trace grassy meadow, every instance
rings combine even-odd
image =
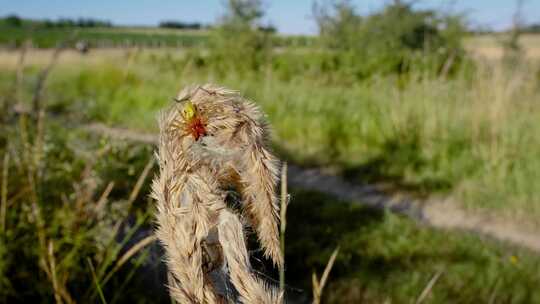
[[[289,75],[287,71],[269,69],[261,73],[245,76],[240,73],[219,73],[197,66],[197,60],[175,51],[149,52],[132,50],[106,58],[80,57],[78,62],[73,58],[66,66],[60,63],[52,73],[47,93],[52,111],[72,113],[88,123],[96,121],[146,132],[157,132],[155,120],[158,111],[169,103],[179,89],[188,84],[212,82],[238,89],[263,107],[274,129],[274,143],[284,158],[303,165],[328,166],[359,182],[380,183],[394,189],[420,195],[440,193],[453,196],[467,207],[490,211],[516,219],[534,221],[540,216],[540,205],[536,189],[540,165],[540,142],[535,132],[540,117],[538,80],[533,72],[536,67],[523,65],[510,70],[500,65],[480,64],[474,74],[465,73],[452,79],[436,78],[425,79],[420,75],[411,75],[405,80],[395,76],[377,77],[368,81],[344,84],[319,79],[314,75]]]
[[[49,29],[45,32],[29,32],[25,29],[0,32],[0,71],[0,211],[0,303],[38,302],[49,303],[168,303],[167,276],[161,247],[152,236],[154,203],[148,196],[151,180],[157,170],[151,145],[120,140],[88,131],[87,126],[96,123],[143,133],[158,133],[156,117],[185,85],[211,82],[235,89],[262,107],[273,129],[272,146],[281,159],[297,165],[323,168],[359,184],[373,184],[390,193],[403,193],[420,198],[447,197],[464,209],[540,229],[540,198],[537,186],[540,174],[540,65],[536,56],[538,36],[523,36],[521,57],[506,58],[493,37],[460,37],[465,49],[442,46],[429,51],[424,40],[420,48],[406,37],[403,48],[383,52],[386,42],[366,51],[325,46],[323,37],[282,37],[225,27],[205,32],[133,28],[83,29],[78,36],[92,42],[86,55],[70,49],[59,52],[51,48],[73,31],[66,29]],[[292,303],[310,303],[313,271],[320,275],[335,247],[341,248],[323,295],[323,303],[540,303],[540,256],[535,252],[468,232],[436,230],[387,211],[375,210],[314,192],[292,189],[286,237],[286,294]],[[277,274],[250,241],[254,270],[274,284]],[[141,41],[141,46],[126,48],[94,48],[104,41]],[[19,44],[30,37],[35,48],[11,48]],[[449,45],[455,42],[445,34],[436,37]],[[163,48],[144,47],[158,40]],[[381,22],[375,15],[372,27]]]
[[[112,52],[96,50],[95,54],[83,55],[66,52],[49,75],[46,92],[48,130],[45,136],[44,157],[48,159],[46,168],[55,178],[44,182],[46,188],[50,182],[59,193],[47,191],[42,194],[53,199],[45,205],[66,204],[62,195],[78,200],[77,187],[67,186],[73,180],[87,183],[83,164],[100,149],[107,149],[91,169],[95,193],[87,194],[88,204],[96,204],[111,181],[115,183],[109,202],[111,209],[121,209],[146,161],[151,157],[152,147],[128,144],[88,135],[83,126],[95,122],[145,132],[157,132],[156,115],[161,108],[169,104],[179,89],[187,84],[211,82],[238,89],[263,107],[273,128],[273,143],[281,158],[300,165],[330,167],[354,182],[379,184],[388,191],[400,191],[420,196],[444,195],[453,197],[465,207],[535,224],[540,212],[536,183],[540,170],[540,142],[537,136],[540,118],[538,80],[525,64],[510,70],[501,65],[480,65],[472,74],[464,72],[452,78],[429,78],[412,74],[408,80],[393,76],[379,76],[367,81],[344,84],[313,74],[301,74],[269,68],[260,73],[220,72],[207,68],[188,52],[131,50]],[[540,260],[531,252],[471,236],[432,230],[395,215],[352,208],[312,193],[294,192],[289,216],[288,251],[290,293],[301,298],[309,297],[311,270],[321,272],[330,253],[338,245],[342,247],[325,298],[330,303],[351,303],[410,302],[417,298],[433,276],[440,275],[429,301],[440,303],[458,299],[461,304],[495,299],[510,303],[535,302],[539,295],[533,291],[540,279],[536,271]],[[123,302],[127,298],[117,298],[116,288],[136,289],[149,264],[157,258],[145,259],[150,253],[146,248],[140,260],[129,262],[139,266],[134,274],[115,273],[123,282],[107,280],[102,288],[107,301]],[[103,266],[97,280],[105,280],[127,245],[108,243],[109,247],[91,249],[106,257],[93,261]],[[66,271],[76,268],[78,272],[64,274],[67,278],[93,291],[89,267],[80,267],[68,257],[76,253],[69,251],[58,257]],[[146,179],[143,189],[132,204],[140,224],[150,230],[152,206],[146,198],[148,183]],[[43,65],[26,65],[20,100],[31,100],[37,75]],[[16,65],[5,65],[1,81],[4,94],[8,94],[16,74]],[[25,276],[7,267],[11,291],[19,290]],[[34,298],[51,294],[51,284],[45,280],[43,289],[29,294]],[[7,194],[10,200],[18,196],[17,183],[10,180]],[[12,152],[18,151],[13,136],[7,136]],[[73,251],[78,252],[77,242],[63,240]],[[49,233],[71,238],[64,230]],[[96,292],[86,292],[87,296],[95,300]],[[23,204],[24,199],[19,198],[11,204]],[[300,56],[295,51],[281,56]],[[66,283],[66,289],[80,290],[74,287]],[[7,292],[4,296],[11,300],[14,295]],[[137,302],[147,302],[137,295]]]

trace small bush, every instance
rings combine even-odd
[[[271,52],[271,31],[261,30],[261,19],[264,14],[261,1],[257,0],[229,0],[226,8],[228,12],[223,16],[219,26],[213,32],[210,41],[210,48],[211,50],[209,62],[221,72],[225,72],[233,69],[239,71],[259,71],[268,60]]]
[[[364,78],[377,74],[406,73],[414,68],[415,71],[422,70],[436,74],[442,73],[449,74],[462,62],[464,53],[460,42],[465,32],[463,22],[459,16],[442,16],[431,10],[414,10],[411,4],[399,2],[386,6],[382,11],[368,16],[362,16],[357,14],[354,7],[347,1],[339,1],[327,6],[315,5],[314,12],[319,28],[321,45],[333,51],[332,61],[339,61],[338,69],[358,78]]]

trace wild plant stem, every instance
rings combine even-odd
[[[281,195],[280,218],[280,246],[283,257],[285,256],[285,243],[286,221],[286,215],[288,203],[287,182],[287,164],[288,163],[284,162],[282,167],[281,176]],[[285,267],[283,263],[279,270],[279,275],[280,291],[284,293],[285,281]]]
[[[105,304],[107,303],[104,296],[103,292],[97,278],[95,271],[95,269],[90,259],[91,258],[87,258],[87,262],[91,271],[92,277],[94,282],[102,303]]]
[[[54,256],[54,246],[53,242],[49,239],[48,248],[48,253],[49,267],[51,274],[51,279],[53,287],[54,295],[56,303],[60,304],[63,302],[62,301],[59,289],[57,276],[56,271],[56,264]]]
[[[322,293],[328,279],[329,275],[339,251],[339,246],[333,252],[329,260],[321,277],[320,281],[318,280],[315,271],[312,276],[313,292],[313,304],[321,304]]]
[[[4,233],[6,228],[6,220],[7,198],[8,183],[9,165],[9,154],[6,149],[4,156],[3,162],[2,177],[1,198],[0,205],[0,228],[2,233]]]

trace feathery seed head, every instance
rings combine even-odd
[[[158,157],[160,161],[160,173],[153,185],[153,197],[157,199],[158,237],[165,246],[169,268],[173,278],[170,291],[180,303],[216,303],[221,295],[209,276],[214,272],[223,272],[231,281],[239,295],[240,303],[281,303],[283,299],[252,273],[244,236],[244,226],[238,214],[228,208],[225,201],[226,193],[231,186],[239,193],[244,211],[248,216],[250,226],[255,230],[266,255],[279,267],[284,263],[280,252],[278,226],[278,209],[275,191],[279,169],[277,160],[266,147],[268,128],[258,107],[234,91],[211,85],[189,87],[183,90],[176,99],[177,103],[163,113],[160,122],[161,136]]]

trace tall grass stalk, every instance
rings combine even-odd
[[[21,296],[32,298],[50,296],[58,303],[92,302],[96,300],[92,292],[104,300],[102,292],[89,283],[96,282],[101,289],[104,284],[99,280],[106,274],[108,280],[144,247],[152,242],[149,238],[131,248],[125,248],[130,238],[145,222],[145,211],[140,209],[135,213],[117,211],[123,202],[130,209],[144,185],[144,178],[139,180],[127,200],[119,201],[115,194],[114,208],[106,204],[113,187],[112,182],[97,196],[101,183],[96,165],[106,163],[109,159],[106,148],[92,155],[90,159],[81,159],[76,143],[72,146],[66,146],[67,139],[63,128],[57,128],[56,122],[47,120],[50,100],[45,92],[49,87],[49,81],[61,51],[57,49],[45,68],[40,70],[31,94],[21,94],[33,77],[22,77],[24,55],[21,55],[15,88],[16,95],[33,97],[32,101],[17,98],[17,103],[25,105],[34,104],[34,111],[20,111],[18,121],[10,117],[3,126],[1,138],[3,157],[0,185],[0,232],[5,242],[0,250],[11,250],[16,258],[5,259],[0,263],[2,274],[16,274],[11,279],[1,278],[3,287],[0,293],[10,299]],[[20,292],[22,274],[37,270],[42,271],[44,280],[37,280],[32,283],[32,288]],[[125,236],[116,229],[112,232],[111,227],[121,227],[120,222],[129,225],[128,216],[137,220],[135,227],[128,227]],[[83,274],[87,269],[79,264],[86,256],[89,260],[93,279],[89,280]],[[147,177],[152,166],[147,164],[142,176]],[[93,265],[97,265],[102,272],[99,278]],[[13,188],[8,194],[8,181]],[[110,244],[103,241],[108,240],[111,233]],[[121,285],[116,280],[114,287]],[[99,170],[113,170],[113,167]],[[125,249],[124,255],[118,254]]]
[[[287,207],[289,202],[289,198],[287,190],[287,164],[285,161],[282,166],[281,173],[281,189],[280,212],[280,246],[282,255],[285,256],[285,248],[286,226],[286,219]],[[279,272],[280,276],[279,277],[280,288],[281,292],[284,292],[285,286],[285,263],[280,267]]]
[[[313,304],[320,304],[321,302],[323,291],[329,277],[330,272],[334,264],[336,258],[339,252],[339,247],[334,250],[327,263],[320,280],[317,277],[317,273],[313,272],[312,276]]]
[[[6,212],[8,200],[7,202],[8,189],[9,169],[10,162],[9,153],[6,149],[4,152],[2,171],[1,187],[0,208],[0,230],[3,234],[6,230]]]
[[[415,303],[420,304],[424,302],[427,298],[431,292],[435,284],[443,273],[443,271],[439,270],[430,280],[426,286],[422,291]]]
[[[90,258],[87,258],[86,260],[94,283],[100,299],[102,304],[107,304],[107,302],[105,299],[105,297],[102,289],[96,274],[96,272],[92,262]]]

